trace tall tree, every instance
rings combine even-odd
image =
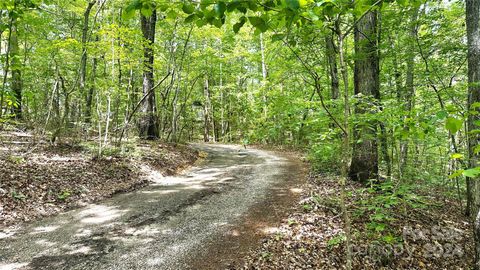
[[[144,40],[143,51],[144,56],[143,57],[143,83],[142,87],[144,96],[146,96],[142,103],[140,123],[139,127],[140,131],[140,137],[146,139],[155,139],[159,138],[159,131],[156,110],[156,105],[154,87],[154,52],[153,47],[155,40],[155,29],[157,18],[156,10],[153,7],[151,16],[146,16],[141,12],[140,16],[141,24],[141,28]]]
[[[475,150],[480,144],[480,135],[471,131],[479,129],[475,123],[480,120],[480,111],[478,105],[480,101],[480,0],[466,0],[466,21],[467,33],[468,55],[468,108],[469,112],[468,117],[468,125],[469,133],[468,137],[469,163],[470,167],[476,167],[480,166],[480,162],[478,154]],[[475,251],[476,256],[475,261],[475,269],[480,269],[480,184],[478,179],[468,178],[468,186],[469,198],[471,202],[468,210],[470,215],[476,216],[474,224],[474,234],[476,246]]]
[[[359,19],[355,27],[354,39],[355,43],[354,89],[355,94],[360,98],[355,107],[355,111],[361,122],[354,126],[353,137],[352,161],[350,166],[349,175],[353,180],[363,182],[369,179],[376,179],[378,176],[378,153],[376,137],[376,123],[370,119],[371,114],[375,113],[376,108],[372,108],[372,106],[364,103],[371,101],[375,103],[380,99],[379,84],[379,76],[378,29],[378,12],[374,10],[366,13],[363,17]]]
[[[326,47],[327,59],[329,68],[329,72],[331,88],[331,98],[334,99],[338,99],[339,95],[339,83],[337,63],[336,56],[336,51],[334,39],[333,34],[334,33],[330,31],[325,37]]]
[[[10,49],[11,67],[11,87],[17,104],[13,108],[13,112],[16,119],[22,119],[22,90],[23,86],[21,70],[22,66],[19,50],[18,33],[18,22],[17,18],[18,14],[12,12],[11,16],[11,30],[9,44]]]
[[[404,118],[410,118],[413,105],[413,99],[415,94],[414,79],[414,70],[415,46],[415,42],[417,27],[417,23],[419,8],[415,7],[412,12],[409,29],[408,38],[408,49],[406,63],[407,68],[406,71],[406,79],[405,84],[404,91],[400,91],[398,98],[404,103],[403,108],[406,114]],[[408,142],[403,140],[400,144],[400,167],[403,172],[406,165],[408,156]],[[409,128],[408,125],[404,125],[404,130],[408,132]]]
[[[87,56],[87,40],[89,28],[89,18],[91,10],[96,2],[95,0],[88,3],[87,7],[84,13],[84,19],[82,33],[82,51],[80,67],[80,76],[79,80],[80,90],[83,95],[85,92],[86,78]],[[91,91],[88,91],[86,97],[85,120],[86,123],[89,123],[91,120],[91,113],[92,95]]]

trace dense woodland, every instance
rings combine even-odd
[[[112,148],[122,149],[132,141],[143,139],[182,142],[196,141],[290,146],[305,151],[314,170],[341,175],[339,185],[343,187],[352,180],[369,186],[392,187],[393,192],[403,198],[430,190],[435,190],[456,201],[475,229],[477,262],[476,269],[480,269],[480,196],[478,157],[479,148],[480,68],[480,0],[416,0],[251,0],[194,0],[176,1],[154,0],[2,0],[0,4],[0,72],[2,79],[0,98],[0,118],[3,128],[12,127],[32,132],[38,140],[47,140],[53,144],[62,142],[89,143],[100,156]],[[388,209],[376,209],[371,215],[384,215],[371,220],[373,231],[382,232],[382,225],[389,222]],[[350,240],[348,211],[343,210],[347,248]],[[342,192],[341,200],[349,196],[349,192]]]

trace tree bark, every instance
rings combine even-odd
[[[480,119],[480,108],[474,105],[480,101],[480,0],[466,0],[466,21],[467,33],[468,55],[468,112],[468,132],[469,164],[471,168],[480,166],[478,153],[475,153],[475,149],[480,143],[480,134],[471,132],[480,128],[474,124]],[[475,260],[475,269],[480,270],[480,219],[479,215],[480,203],[480,183],[479,179],[468,178],[467,181],[469,195],[467,196],[470,201],[468,204],[467,214],[476,217],[474,233],[476,249]]]
[[[91,84],[87,93],[86,101],[85,120],[86,123],[90,123],[91,121],[91,110],[93,98],[93,96],[95,88],[95,82],[97,66],[97,58],[93,58],[92,71],[92,77]]]
[[[334,99],[338,99],[339,95],[339,84],[338,71],[336,57],[336,52],[335,45],[333,37],[333,33],[329,33],[325,38],[326,46],[327,59],[329,68],[329,72],[331,87],[331,98]]]
[[[368,11],[358,22],[355,28],[355,56],[354,79],[354,92],[360,99],[355,108],[355,113],[366,120],[356,125],[353,130],[353,138],[352,159],[349,172],[349,177],[356,181],[365,182],[370,179],[378,179],[378,155],[376,129],[376,124],[370,119],[370,115],[375,113],[376,108],[371,109],[371,104],[365,104],[363,100],[370,99],[376,104],[380,97],[379,88],[379,61],[378,48],[377,27],[378,11]]]
[[[96,3],[96,1],[92,1],[88,3],[88,4],[86,9],[84,13],[84,22],[82,32],[82,52],[80,66],[80,76],[79,81],[80,91],[83,95],[85,93],[86,81],[86,77],[87,55],[87,48],[86,46],[89,27],[89,18],[91,10]],[[91,119],[91,109],[92,99],[91,88],[86,96],[85,121],[86,123],[90,123]]]
[[[267,108],[268,110],[267,99],[267,95],[268,91],[267,86],[267,80],[268,72],[265,57],[266,46],[264,41],[263,34],[264,33],[260,33],[260,42],[261,56],[262,76],[262,88],[263,108],[263,112],[265,119],[266,119],[268,115]]]
[[[11,87],[15,98],[16,104],[13,108],[13,112],[16,119],[22,119],[22,91],[23,85],[21,73],[21,68],[22,66],[19,53],[18,33],[17,32],[18,25],[16,17],[12,17],[11,33],[10,40],[10,55],[11,61],[12,83]]]
[[[480,120],[480,109],[476,106],[472,106],[476,103],[480,102],[480,27],[479,23],[480,17],[480,0],[466,0],[466,19],[467,31],[468,53],[468,111],[477,113],[468,113],[468,127],[469,165],[471,168],[480,166],[480,160],[478,154],[475,154],[474,150],[480,143],[480,135],[471,132],[471,131],[480,129],[474,122]],[[467,209],[468,214],[475,218],[477,212],[478,212],[480,200],[478,199],[480,192],[476,179],[468,179],[468,183],[470,195],[469,209]]]
[[[204,96],[205,100],[204,105],[204,141],[209,143],[210,139],[210,135],[209,137],[210,131],[210,124],[211,120],[210,113],[210,97],[209,88],[208,75],[205,80],[204,91]]]
[[[414,71],[415,45],[414,41],[416,37],[418,12],[418,8],[415,8],[412,14],[410,24],[408,44],[408,55],[406,63],[407,64],[406,77],[405,87],[404,91],[400,94],[399,99],[404,101],[403,109],[407,113],[406,117],[410,117],[413,106],[413,98],[415,94],[414,81]],[[402,140],[400,144],[400,167],[402,173],[406,167],[408,156],[408,141]],[[404,131],[407,132],[409,131],[408,125],[404,125]]]
[[[147,139],[159,139],[159,132],[156,111],[155,92],[150,90],[154,85],[154,70],[153,66],[154,62],[154,55],[153,46],[155,39],[155,28],[157,17],[155,8],[153,9],[151,17],[147,17],[141,14],[141,28],[145,41],[143,50],[144,52],[144,56],[143,63],[144,61],[143,82],[143,94],[148,96],[142,103],[139,129],[140,131],[140,138]]]

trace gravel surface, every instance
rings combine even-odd
[[[230,237],[241,224],[245,223],[251,211],[255,210],[257,216],[277,216],[271,204],[272,193],[279,193],[278,187],[282,187],[286,182],[290,183],[295,175],[299,176],[300,168],[287,158],[278,156],[265,151],[247,149],[235,146],[205,145],[195,145],[197,149],[208,153],[206,160],[201,164],[176,177],[163,177],[155,170],[150,171],[149,177],[154,183],[147,187],[131,193],[118,195],[101,203],[74,210],[15,229],[0,234],[0,269],[177,269],[196,269],[199,261],[206,261],[214,255],[218,242],[236,241]],[[213,262],[209,268],[217,269]],[[259,212],[259,205],[264,205]],[[245,234],[241,238],[249,238]]]

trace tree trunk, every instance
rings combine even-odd
[[[97,62],[98,62],[97,58],[93,58],[92,71],[92,77],[91,84],[87,93],[86,101],[85,120],[86,123],[90,123],[91,121],[91,111],[93,96],[95,88],[95,82],[97,66]]]
[[[326,45],[327,59],[329,68],[329,72],[331,87],[331,98],[334,99],[338,99],[339,95],[339,84],[338,71],[336,57],[336,52],[335,45],[333,37],[333,33],[329,33],[327,37],[325,39]]]
[[[471,168],[480,166],[479,157],[474,151],[476,147],[480,144],[480,135],[471,131],[480,129],[474,122],[480,120],[479,110],[478,106],[472,107],[475,103],[480,102],[480,27],[479,23],[480,17],[480,0],[466,0],[466,17],[467,31],[468,53],[468,111],[473,111],[478,113],[468,113],[468,127],[469,165]],[[475,217],[477,212],[478,212],[480,200],[477,199],[480,192],[478,185],[479,182],[474,179],[468,179],[468,183],[470,196],[469,208],[467,211],[470,216]]]
[[[18,39],[17,28],[18,26],[16,17],[13,17],[12,20],[10,42],[10,55],[11,59],[12,83],[11,87],[15,98],[16,104],[13,108],[13,112],[16,119],[22,119],[22,90],[23,84],[21,74],[21,69],[22,65],[20,60]]]
[[[156,112],[155,91],[150,91],[154,85],[154,70],[153,66],[154,62],[154,55],[153,46],[155,39],[155,28],[157,17],[155,8],[151,16],[147,17],[141,14],[141,28],[145,42],[143,50],[144,54],[143,89],[143,94],[148,95],[142,103],[139,129],[140,131],[140,138],[147,139],[155,139],[159,138],[159,132]]]
[[[480,268],[480,213],[479,211],[474,222],[474,230],[475,250],[475,261],[474,268],[475,270],[479,270]]]
[[[263,37],[263,33],[260,33],[260,43],[261,55],[262,75],[262,86],[263,110],[264,116],[266,120],[268,114],[267,109],[268,108],[267,103],[267,95],[268,91],[267,86],[267,78],[268,74],[266,62],[265,57],[266,46]]]
[[[80,91],[83,95],[85,93],[86,81],[86,77],[87,55],[87,50],[86,46],[89,27],[89,18],[91,10],[97,1],[92,1],[88,3],[88,4],[86,9],[84,13],[84,22],[82,32],[82,52],[80,66],[80,76],[79,81]],[[91,112],[92,96],[90,93],[93,88],[91,88],[87,94],[86,97],[85,120],[86,123],[90,123],[91,119]]]
[[[371,114],[375,113],[376,108],[370,109],[371,105],[367,104],[362,104],[362,99],[373,99],[374,104],[380,99],[379,86],[379,63],[377,30],[377,19],[378,15],[377,11],[369,11],[366,15],[359,20],[355,28],[355,57],[354,80],[354,92],[361,100],[355,105],[355,113],[361,118],[365,119],[363,122],[356,125],[353,130],[353,138],[352,159],[349,172],[349,176],[356,181],[364,182],[370,179],[378,179],[378,153],[376,135],[376,123],[369,119]]]
[[[204,105],[204,140],[205,142],[209,142],[210,138],[209,139],[210,127],[210,98],[209,87],[208,78],[207,76],[205,80],[204,91],[204,96],[205,100]]]
[[[411,17],[409,34],[408,47],[408,55],[406,63],[407,64],[406,77],[405,88],[403,92],[399,95],[399,100],[403,100],[404,104],[403,108],[406,113],[406,117],[410,117],[413,106],[413,98],[415,93],[414,84],[414,64],[415,52],[414,54],[415,47],[414,43],[416,36],[417,26],[418,8],[415,8]],[[402,139],[400,146],[400,168],[402,173],[406,167],[408,155],[408,142],[403,140]],[[409,131],[408,125],[404,125],[405,132]]]
[[[471,168],[480,166],[479,157],[474,150],[480,143],[480,134],[471,132],[480,128],[474,124],[480,119],[480,109],[476,106],[472,106],[476,103],[480,102],[480,0],[466,0],[466,21],[467,33],[468,55],[468,111],[474,111],[477,113],[468,113],[468,131],[469,165]],[[470,202],[469,203],[469,209],[467,209],[467,213],[476,218],[474,234],[476,247],[475,265],[474,269],[480,270],[480,221],[478,215],[480,207],[480,181],[477,179],[468,178],[467,181]]]

